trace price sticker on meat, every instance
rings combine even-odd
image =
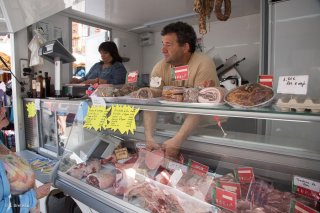
[[[188,80],[188,76],[189,72],[188,69],[188,65],[184,66],[174,67],[174,71],[175,79],[176,81],[187,80]]]

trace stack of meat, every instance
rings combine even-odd
[[[67,174],[80,180],[84,178],[85,178],[86,182],[93,186],[94,186],[100,189],[106,189],[113,185],[113,184],[115,180],[115,173],[114,175],[112,171],[105,171],[101,170],[101,165],[107,163],[105,159],[100,160],[98,159],[91,159],[89,161],[74,165],[69,169],[66,172]]]
[[[284,192],[274,188],[272,182],[256,178],[256,181],[249,184],[241,184],[241,198],[237,202],[237,212],[242,213],[280,213],[289,212],[292,199],[298,200],[303,203],[315,209],[316,209],[316,202],[313,202],[305,198],[302,198],[290,192]],[[228,174],[214,180],[218,184],[220,180],[232,182],[236,182],[236,181],[232,174]],[[226,210],[222,210],[222,212],[231,212]]]
[[[101,161],[97,159],[91,159],[89,161],[74,165],[69,169],[66,172],[67,174],[80,180],[83,178],[86,178],[89,174],[97,172],[99,172],[101,168]]]
[[[131,97],[136,98],[145,99],[156,98],[161,96],[161,90],[155,88],[151,88],[145,87],[146,88],[141,88],[138,90],[130,94]]]
[[[164,86],[163,89],[162,94],[162,98],[167,101],[179,102],[198,103],[196,102],[203,103],[220,103],[224,102],[224,98],[227,91],[227,90],[221,87],[210,87],[202,88],[204,87],[188,88],[180,87],[168,86]]]
[[[129,84],[127,84],[125,85],[119,89],[115,89],[113,93],[113,95],[114,97],[125,96],[137,90],[138,90],[137,86]]]
[[[175,182],[173,177],[177,177],[175,172],[178,171],[171,168],[172,163],[181,167],[186,166],[170,159],[165,159],[163,151],[159,150],[148,151],[142,148],[128,154],[126,159],[117,160],[117,155],[113,154],[109,157],[105,159],[92,159],[84,163],[74,165],[65,172],[78,179],[85,181],[91,185],[100,189],[105,190],[117,196],[123,196],[123,199],[146,210],[153,212],[211,212],[217,210],[211,204],[216,201],[212,193],[214,188],[219,187],[229,191],[232,187],[224,188],[222,183],[228,183],[239,184],[238,188],[233,187],[233,193],[237,193],[237,208],[236,212],[243,213],[277,213],[288,212],[290,207],[290,203],[292,199],[300,199],[297,196],[289,192],[283,192],[276,189],[271,181],[256,177],[252,183],[242,183],[231,173],[215,178],[211,175],[200,175],[193,173],[191,169],[181,170],[181,177]],[[109,163],[115,169],[107,171],[102,168]],[[230,212],[222,208],[220,212]],[[308,201],[302,200],[303,204]],[[308,202],[309,206],[313,204]]]
[[[162,98],[167,101],[177,102],[181,102],[183,101],[184,87],[166,86],[164,86],[162,92]]]
[[[133,185],[127,189],[124,195],[124,200],[139,206],[151,212],[172,213],[193,213],[208,212],[212,212],[215,208],[209,204],[197,199],[182,192],[172,187],[161,184],[155,181],[150,180],[150,182],[143,182],[137,183]]]

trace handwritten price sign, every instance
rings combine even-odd
[[[313,180],[298,176],[294,176],[293,178],[293,182],[292,186],[293,186],[292,190],[293,192],[310,198],[315,200],[320,201],[320,182],[317,182]]]
[[[139,111],[139,107],[138,110],[131,106],[123,105],[112,105],[111,115],[109,116],[107,120],[109,122],[105,123],[104,128],[109,128],[114,131],[115,131],[119,130],[121,134],[122,134],[126,133],[127,135],[130,131],[133,135],[136,128],[135,117]]]
[[[298,76],[280,76],[279,79],[277,91],[277,93],[289,94],[306,95],[307,93],[308,82],[309,76],[307,75],[300,75]]]
[[[104,124],[107,120],[107,114],[110,110],[110,108],[107,108],[103,106],[91,106],[88,110],[88,112],[85,118],[84,119],[85,123],[83,127],[90,129],[94,128],[97,132],[98,131],[102,130]]]

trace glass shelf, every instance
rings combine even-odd
[[[194,104],[189,106],[187,104],[183,105],[170,105],[159,103],[138,104],[136,103],[123,103],[107,103],[107,106],[109,106],[117,104],[121,105],[125,104],[127,105],[131,105],[142,110],[154,111],[165,112],[188,113],[189,114],[214,115],[224,116],[231,117],[239,117],[260,119],[275,120],[281,120],[301,122],[320,122],[320,113],[304,112],[298,112],[292,111],[286,112],[275,110],[274,106],[255,108],[244,109],[234,108],[226,104],[225,105],[210,107],[198,107]]]

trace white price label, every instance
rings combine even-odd
[[[106,107],[106,104],[104,98],[100,97],[91,97],[92,103],[94,106],[102,106]]]
[[[320,183],[309,179],[297,176],[294,176],[294,185],[297,186],[305,188],[316,192],[320,192]]]
[[[173,174],[171,175],[170,179],[171,180],[169,181],[174,188],[176,185],[179,181],[183,175],[182,171],[180,170],[175,170]]]
[[[137,149],[145,149],[146,148],[146,144],[142,143],[137,143],[136,146]]]
[[[167,164],[169,165],[167,166],[169,170],[173,171],[177,170],[181,170],[183,173],[187,173],[188,167],[182,164],[171,161]]]
[[[35,106],[36,110],[40,110],[40,99],[35,99]]]
[[[150,82],[150,87],[156,87],[154,88],[160,87],[162,79],[161,77],[151,77]]]
[[[296,76],[280,76],[279,79],[278,84],[277,93],[288,94],[306,95],[307,94],[308,82],[309,76],[307,75],[298,75]]]

